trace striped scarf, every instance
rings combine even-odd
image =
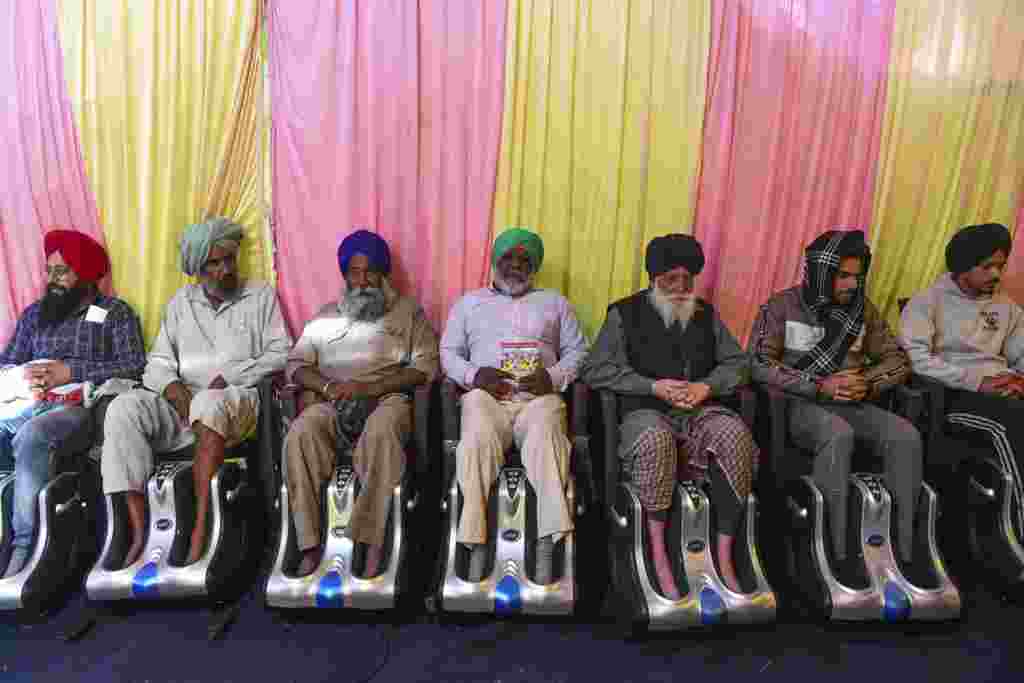
[[[831,375],[838,371],[850,348],[860,333],[864,318],[865,296],[863,280],[848,305],[843,306],[833,303],[834,280],[843,255],[855,255],[859,252],[864,255],[864,277],[870,263],[870,251],[864,241],[864,232],[856,231],[829,231],[818,237],[806,249],[802,296],[805,303],[824,325],[825,329],[824,337],[796,363],[795,367],[816,377]]]

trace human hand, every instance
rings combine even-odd
[[[483,367],[479,369],[474,377],[473,387],[484,390],[498,400],[503,400],[513,393],[515,389],[515,378],[512,374],[496,368],[488,367]]]
[[[519,389],[535,396],[543,396],[554,392],[553,382],[549,373],[545,368],[539,367],[535,372],[519,380]]]
[[[171,403],[180,417],[183,423],[187,423],[189,418],[190,406],[192,398],[192,392],[183,382],[178,381],[168,384],[163,393],[164,397]]]

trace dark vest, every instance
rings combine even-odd
[[[648,300],[648,289],[612,304],[609,309],[615,308],[621,316],[626,343],[626,355],[631,366],[637,373],[652,379],[682,379],[698,381],[706,377],[714,369],[716,344],[713,325],[713,307],[702,300],[684,332],[677,321],[671,328],[666,329],[663,319]],[[670,408],[656,396],[621,395],[620,400],[621,412],[623,416],[635,410],[652,409],[666,413]]]

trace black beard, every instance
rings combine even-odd
[[[46,294],[40,301],[39,316],[39,323],[42,328],[48,328],[61,323],[68,318],[73,311],[77,309],[81,302],[90,293],[90,285],[80,283],[70,289],[54,285],[48,286]]]

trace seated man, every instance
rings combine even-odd
[[[620,457],[625,470],[634,483],[647,517],[647,530],[658,580],[664,595],[673,600],[680,598],[665,544],[665,529],[675,483],[684,465],[709,478],[719,526],[717,553],[722,576],[730,590],[740,591],[732,556],[733,541],[742,520],[760,453],[745,424],[736,414],[712,401],[748,381],[749,360],[711,305],[693,295],[693,282],[706,262],[700,243],[688,235],[674,234],[653,239],[647,248],[645,261],[651,287],[612,304],[581,374],[592,387],[621,393]]]
[[[188,227],[181,244],[181,266],[186,275],[198,276],[199,283],[183,286],[168,303],[159,333],[150,353],[143,377],[144,387],[116,397],[106,412],[101,470],[105,495],[125,492],[132,537],[124,566],[132,564],[142,551],[145,532],[145,484],[155,469],[154,454],[195,446],[193,470],[196,500],[196,514],[187,563],[195,562],[204,550],[210,481],[223,462],[225,451],[255,433],[259,412],[258,384],[264,376],[283,369],[292,340],[285,328],[273,288],[266,284],[241,283],[235,265],[243,228],[221,217]]]
[[[1024,449],[1024,403],[1015,400],[1024,394],[1024,310],[998,286],[1011,249],[1011,237],[1006,227],[998,224],[985,224],[965,227],[953,236],[946,248],[947,274],[941,275],[931,287],[913,297],[902,314],[901,337],[916,373],[935,379],[950,388],[945,404],[947,420],[961,427],[976,430],[992,440],[1001,465],[1012,476],[1012,516],[1018,535],[1024,531],[1024,499],[1020,474]]]
[[[807,246],[803,283],[778,293],[762,306],[751,337],[753,379],[776,386],[791,395],[788,407],[789,432],[797,446],[814,452],[813,479],[822,490],[829,510],[834,558],[843,566],[848,550],[846,546],[849,476],[855,439],[870,442],[874,456],[884,459],[885,481],[897,505],[897,540],[903,561],[911,561],[916,505],[922,477],[922,444],[916,428],[905,419],[865,401],[906,380],[910,371],[910,363],[877,310],[866,297],[864,283],[872,255],[861,231],[828,231]]]
[[[404,446],[412,434],[411,393],[415,387],[435,378],[438,368],[438,339],[415,299],[398,295],[389,281],[391,256],[386,242],[375,233],[360,229],[346,237],[338,248],[338,263],[347,288],[336,302],[328,303],[307,325],[288,359],[287,374],[291,381],[304,387],[304,410],[292,424],[284,443],[289,497],[301,554],[300,575],[311,573],[319,564],[321,533],[321,486],[331,478],[338,449],[350,453],[362,486],[353,508],[350,533],[354,542],[367,544],[366,578],[376,575],[382,554],[391,493],[400,480],[405,463]]]
[[[86,408],[48,400],[50,389],[71,383],[89,382],[99,386],[111,378],[138,379],[146,361],[139,319],[124,301],[98,293],[97,284],[109,270],[109,259],[103,247],[86,234],[72,230],[55,230],[46,234],[44,241],[48,285],[44,297],[27,308],[18,322],[15,335],[0,356],[0,367],[6,367],[0,406],[0,456],[11,455],[15,461],[16,482],[13,503],[13,551],[4,576],[14,576],[26,563],[36,528],[37,496],[51,476],[50,452],[81,429],[91,429]],[[28,393],[10,386],[20,384],[26,380]]]
[[[487,523],[486,514],[489,491],[504,460],[504,452],[515,441],[537,498],[537,583],[551,583],[553,545],[574,528],[564,493],[572,447],[567,437],[567,408],[559,394],[573,381],[586,353],[586,341],[569,301],[555,291],[535,289],[532,282],[543,260],[543,244],[538,234],[522,229],[509,229],[498,236],[492,252],[493,286],[465,294],[452,308],[440,343],[441,361],[445,374],[468,392],[461,399],[461,431],[457,454],[457,479],[465,499],[456,539],[471,548],[469,580],[480,581],[486,561]],[[520,369],[518,376],[503,368]]]

